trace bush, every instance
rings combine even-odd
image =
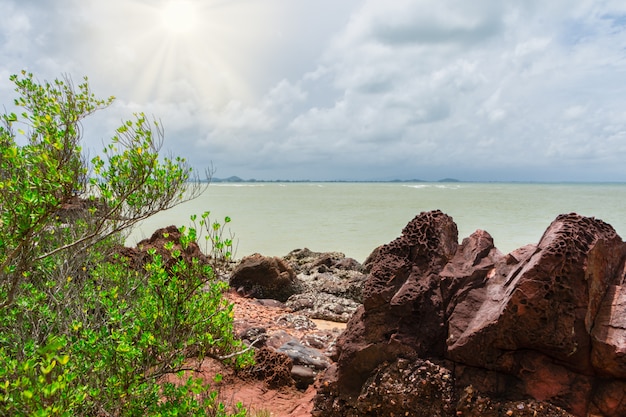
[[[3,115],[4,126],[0,128],[0,415],[51,416],[227,415],[225,408],[194,373],[203,357],[210,356],[232,361],[236,367],[251,362],[251,356],[233,336],[232,308],[221,295],[225,285],[217,279],[211,266],[196,259],[184,261],[172,247],[171,254],[177,261],[168,268],[156,252],[144,268],[133,269],[116,252],[125,231],[144,218],[198,195],[202,188],[188,181],[192,172],[184,160],[159,157],[163,131],[157,122],[149,122],[143,114],[136,115],[134,121],[124,122],[105,150],[106,158],[94,157],[89,164],[80,152],[81,119],[110,104],[113,99],[96,99],[85,82],[75,89],[69,79],[40,84],[29,73],[11,77],[20,96],[14,103],[25,110],[19,116],[13,113]],[[182,248],[196,240],[195,228],[183,229]]]

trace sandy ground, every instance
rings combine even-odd
[[[217,373],[223,375],[223,380],[218,384],[213,384],[219,392],[219,397],[224,404],[234,404],[241,403],[249,412],[249,416],[270,417],[310,417],[313,404],[313,399],[316,393],[314,387],[310,386],[306,391],[299,390],[294,387],[285,387],[277,389],[270,389],[263,381],[250,381],[239,378],[230,370],[222,366],[219,362],[207,359],[202,366],[201,371],[205,379],[211,381]],[[301,330],[287,329],[277,324],[275,319],[284,314],[290,313],[289,309],[270,301],[261,302],[257,300],[242,297],[234,292],[228,292],[227,297],[234,305],[234,314],[236,331],[245,326],[258,326],[265,327],[269,333],[279,330],[285,330],[293,336],[299,338],[310,332],[320,330],[345,329],[345,323],[338,323],[321,320],[313,320],[318,329]]]

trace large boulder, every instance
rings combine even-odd
[[[556,405],[577,416],[592,415],[614,417],[626,415],[626,291],[624,284],[626,246],[611,226],[599,220],[572,214],[557,216],[537,245],[529,245],[506,255],[497,250],[488,232],[477,231],[458,245],[456,225],[450,217],[438,211],[421,213],[406,226],[401,237],[377,249],[366,263],[369,274],[364,291],[364,302],[338,340],[336,363],[328,371],[316,402],[316,415],[365,416],[359,399],[383,363],[394,363],[399,357],[412,361],[428,360],[449,371],[458,405],[456,412],[448,408],[435,415],[464,415],[460,401],[468,389],[501,404],[511,401],[535,400],[553,414],[541,414],[541,405],[537,416],[555,415]],[[383,403],[375,415],[398,415],[398,409]]]
[[[256,253],[242,259],[232,272],[229,281],[229,285],[234,288],[241,294],[249,297],[274,299],[283,302],[287,300],[290,296],[299,292],[301,287],[300,283],[297,281],[295,272],[283,259],[276,257],[269,257]]]
[[[616,274],[623,265],[624,244],[612,227],[598,220],[572,214],[560,216],[551,224],[534,250],[519,253],[519,260],[513,256],[495,264],[489,279],[465,292],[450,309],[447,357],[453,360],[473,367],[495,370],[518,378],[519,390],[537,399],[548,400],[568,408],[578,415],[584,415],[589,407],[595,375],[605,374],[626,377],[616,366],[614,339],[601,346],[607,351],[592,349],[592,330],[602,323],[596,323],[600,310],[611,309],[604,302],[608,287],[621,277]],[[594,331],[600,340],[607,341],[600,333],[615,334],[611,332]],[[597,358],[595,366],[591,357]]]
[[[338,340],[337,377],[338,390],[347,396],[357,396],[374,369],[384,362],[393,362],[399,357],[414,359],[418,358],[443,357],[445,349],[446,331],[444,319],[443,301],[439,289],[439,279],[438,274],[453,256],[457,248],[457,227],[450,217],[438,211],[421,214],[407,225],[400,237],[378,251],[364,289],[363,304],[348,323],[348,327]]]

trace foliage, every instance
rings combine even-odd
[[[207,356],[222,358],[242,367],[252,358],[233,337],[232,308],[222,296],[223,283],[216,279],[212,267],[195,260],[184,260],[177,251],[170,247],[175,262],[169,266],[154,252],[151,260],[142,268],[132,269],[125,258],[117,254],[122,232],[144,218],[198,195],[200,188],[188,183],[191,171],[183,159],[162,158],[158,155],[164,132],[157,122],[150,123],[143,114],[136,115],[134,121],[124,122],[105,150],[105,158],[94,157],[89,165],[80,151],[81,119],[109,105],[113,99],[99,100],[90,91],[86,79],[76,90],[69,79],[40,84],[29,73],[11,77],[20,96],[14,103],[25,110],[19,116],[13,113],[3,115],[4,126],[0,128],[0,415],[68,416],[93,415],[129,416],[146,415],[196,415],[227,416],[226,408],[218,404],[216,396],[193,374],[201,359]],[[196,240],[197,232],[192,228],[184,230],[183,248]]]
[[[111,104],[113,99],[97,99],[88,87],[87,79],[75,89],[70,80],[57,80],[52,83],[37,84],[32,75],[23,72],[21,77],[11,76],[20,97],[14,103],[25,110],[19,116],[13,113],[3,115],[4,126],[0,128],[0,229],[3,233],[0,243],[0,293],[4,301],[0,306],[5,306],[11,303],[19,281],[28,276],[32,261],[38,262],[58,252],[72,248],[79,251],[106,237],[124,230],[151,215],[199,195],[198,182],[188,183],[191,172],[184,159],[158,158],[164,131],[158,122],[149,123],[143,114],[135,114],[135,120],[124,122],[105,150],[106,158],[96,156],[92,161],[92,176],[81,152],[81,121],[90,114]],[[55,238],[52,246],[39,244],[60,224],[53,219],[60,209],[76,202],[79,197],[87,198],[91,216],[84,216],[75,236],[58,246]],[[19,128],[27,143],[21,147],[16,140],[15,125],[24,126],[27,130]]]
[[[223,224],[218,221],[212,221],[210,218],[210,211],[207,211],[202,214],[198,225],[196,222],[198,217],[194,214],[191,218],[193,225],[192,230],[198,230],[198,234],[197,238],[199,241],[204,234],[205,245],[206,243],[205,252],[214,260],[214,266],[219,269],[227,266],[233,259],[235,254],[234,235],[230,231],[228,236],[225,236],[225,226],[231,222],[231,217],[225,216]]]

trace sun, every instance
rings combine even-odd
[[[161,21],[165,30],[172,34],[178,35],[191,33],[198,26],[198,11],[196,6],[192,1],[184,0],[172,0],[164,4],[164,5],[160,12]]]
[[[196,102],[209,106],[225,106],[234,96],[242,100],[252,97],[252,93],[244,79],[244,70],[253,66],[242,64],[241,55],[230,52],[249,48],[238,23],[242,17],[242,10],[249,11],[240,4],[249,2],[218,0],[114,0],[129,4],[129,9],[133,12],[128,21],[129,32],[124,36],[120,35],[124,41],[120,47],[120,53],[127,62],[137,65],[140,76],[132,74],[132,92],[138,99],[157,102],[161,105]],[[253,28],[257,21],[254,13],[245,13],[246,29]]]

